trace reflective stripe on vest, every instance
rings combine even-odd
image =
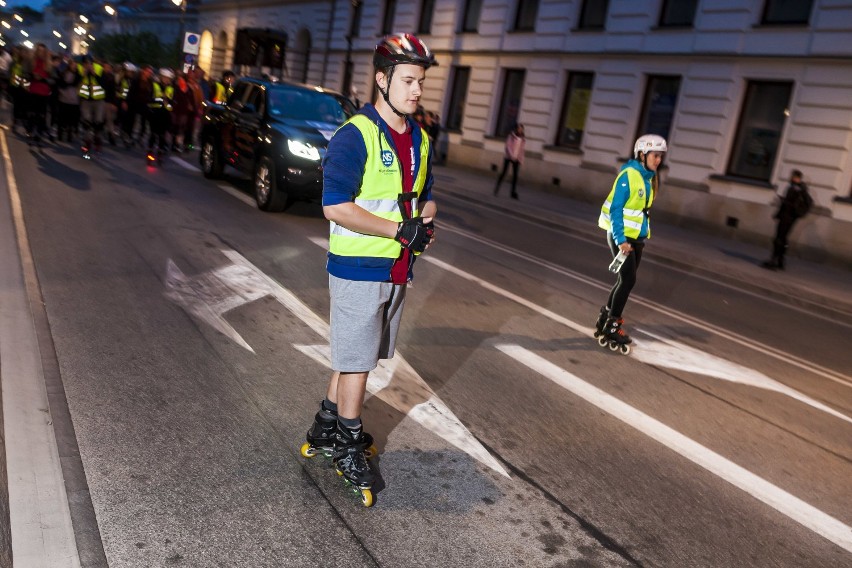
[[[367,149],[367,158],[360,186],[360,192],[353,203],[377,216],[399,223],[403,220],[398,201],[399,196],[402,191],[402,173],[400,169],[400,163],[383,131],[365,115],[359,114],[349,119],[347,123],[356,127],[361,134]],[[385,258],[398,259],[402,246],[393,239],[354,232],[332,222],[330,222],[329,251],[333,254],[341,256]],[[414,178],[413,190],[419,198],[425,186],[429,149],[429,137],[421,130],[420,158],[419,167]],[[412,216],[419,216],[418,198],[412,199]],[[384,165],[382,158],[383,152],[390,165]]]
[[[120,100],[126,100],[129,93],[130,85],[126,79],[122,79],[119,92],[117,94],[117,98]]]
[[[90,100],[100,100],[105,99],[106,94],[103,88],[100,84],[100,79],[103,73],[103,67],[98,64],[94,64],[93,69],[95,76],[87,75],[82,65],[78,65],[78,70],[80,75],[84,76],[78,93],[81,99]]]
[[[645,217],[644,211],[647,206],[649,210],[654,199],[654,193],[651,189],[646,206],[646,185],[645,180],[641,173],[634,168],[627,168],[616,177],[611,190],[601,209],[598,223],[599,227],[608,231],[612,228],[611,224],[610,209],[617,185],[622,180],[622,176],[626,174],[628,182],[629,196],[622,211],[625,237],[634,239],[639,237]],[[650,222],[646,237],[650,238]]]

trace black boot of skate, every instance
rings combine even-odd
[[[351,430],[338,423],[336,431],[334,448],[332,459],[339,475],[343,476],[345,480],[360,489],[369,489],[375,481],[375,476],[370,467],[365,456],[365,452],[368,448],[362,428]]]
[[[309,458],[321,453],[327,458],[331,458],[334,447],[337,424],[337,412],[326,410],[322,406],[315,416],[314,421],[306,435],[306,442],[301,449],[302,456]],[[362,435],[366,449],[365,453],[368,459],[373,457],[377,452],[373,442],[373,438],[369,433],[363,432]]]
[[[597,320],[595,328],[594,337],[597,338],[603,335],[603,331],[608,317],[609,311],[608,307],[602,306],[600,310],[599,316]]]

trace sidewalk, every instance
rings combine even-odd
[[[646,252],[649,258],[687,271],[830,316],[852,319],[852,269],[812,261],[792,255],[788,257],[788,268],[784,271],[769,271],[758,265],[770,255],[770,238],[764,247],[698,231],[692,231],[653,219],[652,224],[653,237]],[[518,185],[519,200],[509,199],[510,185],[505,179],[498,198],[492,195],[496,176],[455,166],[434,166],[435,191],[481,204],[512,214],[535,219],[542,223],[573,233],[603,241],[603,231],[596,225],[601,206],[547,192],[532,186]],[[601,203],[605,198],[606,188],[602,188]]]

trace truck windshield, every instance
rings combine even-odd
[[[283,118],[341,124],[356,112],[354,105],[348,100],[340,96],[302,88],[292,88],[287,86],[279,85],[269,89],[269,110],[271,115],[278,118]]]

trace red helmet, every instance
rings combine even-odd
[[[381,69],[401,64],[411,64],[421,66],[427,69],[431,66],[437,64],[433,54],[425,44],[412,34],[396,34],[387,36],[376,46],[373,60],[375,69]]]

